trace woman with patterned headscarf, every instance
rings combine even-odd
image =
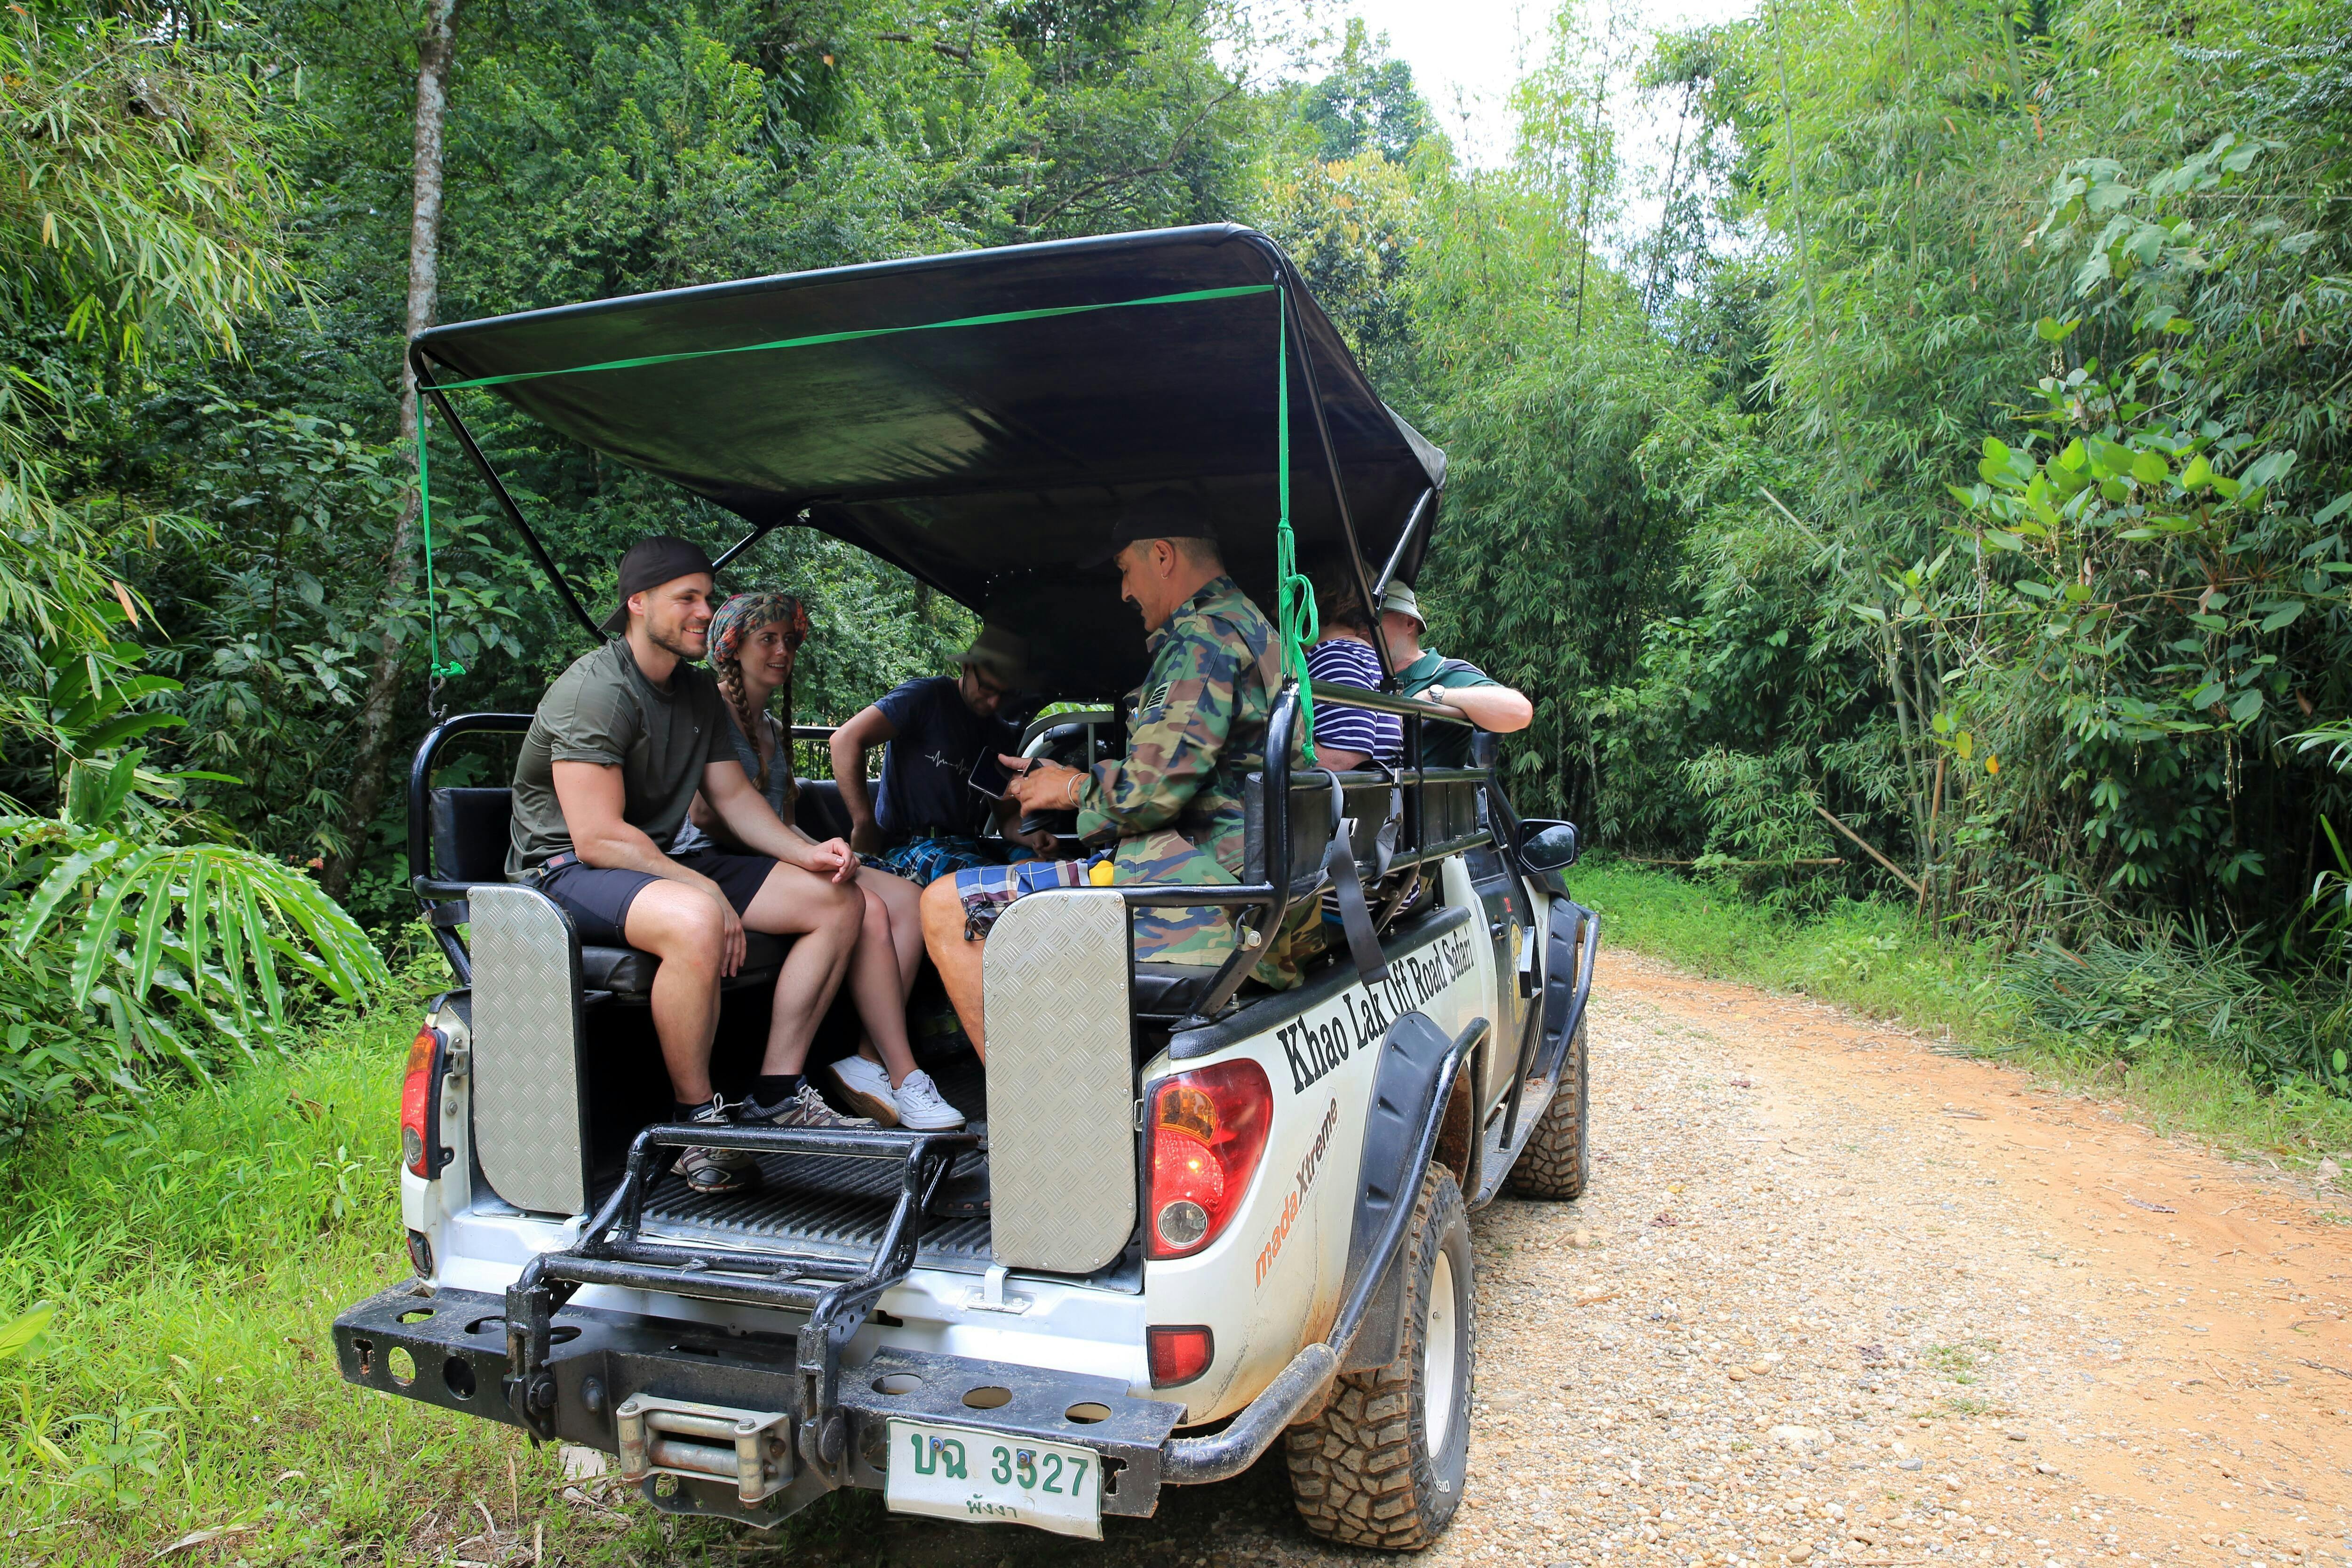
[[[860,942],[881,942],[894,954],[897,990],[863,981],[875,972],[853,960],[849,984],[866,1035],[860,1045],[861,1068],[835,1063],[831,1073],[843,1095],[882,1123],[928,1131],[961,1127],[964,1116],[940,1096],[928,1074],[915,1067],[906,1030],[905,1004],[924,953],[918,891],[910,882],[869,867],[856,879],[867,903]],[[797,788],[790,749],[791,681],[798,650],[811,630],[807,609],[791,594],[766,592],[734,595],[719,608],[709,626],[709,659],[730,713],[730,738],[746,773],[785,824],[792,827]],[[704,846],[709,829],[721,826],[700,796],[671,852],[676,854]]]

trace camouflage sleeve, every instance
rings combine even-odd
[[[1131,728],[1125,759],[1097,763],[1082,790],[1076,832],[1092,841],[1146,834],[1173,821],[1213,772],[1232,722],[1245,650],[1219,634],[1216,622],[1202,620],[1175,629],[1154,664]]]

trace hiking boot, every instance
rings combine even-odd
[[[814,1083],[804,1079],[796,1094],[773,1106],[748,1100],[740,1109],[739,1120],[749,1122],[761,1122],[775,1126],[838,1130],[871,1129],[877,1124],[870,1119],[845,1116],[833,1110]]]
[[[882,1127],[900,1125],[900,1115],[887,1071],[879,1065],[860,1055],[852,1055],[831,1063],[828,1069],[840,1094],[851,1105]]]
[[[747,1190],[759,1185],[762,1177],[751,1155],[740,1151],[688,1146],[679,1152],[674,1170],[697,1194],[721,1194]],[[735,1119],[722,1097],[715,1095],[709,1103],[698,1109],[690,1120],[693,1123],[730,1124]]]
[[[929,1074],[919,1068],[909,1072],[893,1092],[898,1124],[912,1131],[947,1131],[964,1127],[965,1115],[940,1095]]]

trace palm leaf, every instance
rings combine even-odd
[[[120,936],[119,921],[121,908],[131,891],[142,869],[161,852],[153,849],[138,850],[119,863],[99,889],[79,935],[71,976],[72,996],[75,1006],[86,1005],[109,958],[115,952]]]
[[[192,998],[200,994],[205,972],[201,958],[205,938],[205,896],[209,858],[200,854],[189,858],[188,879],[183,898],[184,950],[186,954]]]
[[[89,874],[123,850],[121,841],[110,838],[67,856],[51,868],[16,923],[16,952],[21,957],[27,952],[60,904],[79,887]]]
[[[240,879],[236,888],[258,987],[267,1005],[272,1028],[283,1026],[283,998],[257,891],[257,878]]]
[[[143,997],[153,983],[170,916],[175,907],[173,866],[168,858],[159,868],[161,875],[150,875],[142,889],[142,903],[138,918],[130,988],[134,995]]]

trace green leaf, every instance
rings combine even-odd
[[[2286,474],[2296,460],[2296,453],[2292,449],[2284,449],[2264,454],[2245,468],[2240,477],[2243,484],[2267,489]]]
[[[28,1361],[36,1359],[47,1349],[44,1332],[57,1311],[54,1304],[44,1302],[0,1327],[0,1363],[15,1360]]]
[[[205,904],[208,858],[200,854],[190,858],[186,887],[184,893],[184,941],[187,956],[192,994],[200,996],[205,969],[203,960],[205,939]]]
[[[154,729],[184,726],[189,721],[182,715],[156,712],[143,712],[121,716],[110,721],[79,739],[80,748],[89,752],[103,752]]]
[[[2035,331],[2043,341],[2053,343],[2061,342],[2073,334],[2081,325],[2080,319],[2073,319],[2062,323],[2053,318],[2043,317],[2036,322]]]
[[[2151,484],[2160,483],[2170,478],[2171,471],[2168,464],[2161,455],[2151,451],[2142,450],[2134,455],[2131,470],[2133,477],[2140,482]]]
[[[100,869],[123,852],[125,846],[110,838],[74,852],[53,866],[16,923],[15,951],[19,957],[25,956],[64,900],[75,892],[93,871]]]
[[[2259,630],[2263,633],[2274,632],[2291,625],[2301,616],[2305,606],[2301,601],[2288,603],[2273,611],[2260,623]]]
[[[2242,724],[2248,721],[2262,710],[2263,704],[2263,694],[2257,689],[2250,689],[2242,692],[2230,703],[2228,710],[2231,721]]]
[[[137,925],[130,992],[134,999],[143,997],[152,985],[162,957],[163,942],[174,904],[172,894],[175,879],[171,858],[166,856],[148,876],[140,890],[142,900]]]
[[[2180,477],[2183,487],[2191,491],[2199,491],[2210,487],[2214,475],[2207,458],[2202,453],[2193,458]]]
[[[242,879],[236,887],[258,986],[268,1008],[272,1028],[283,1027],[283,997],[272,956],[267,926],[264,922],[254,879]]]

